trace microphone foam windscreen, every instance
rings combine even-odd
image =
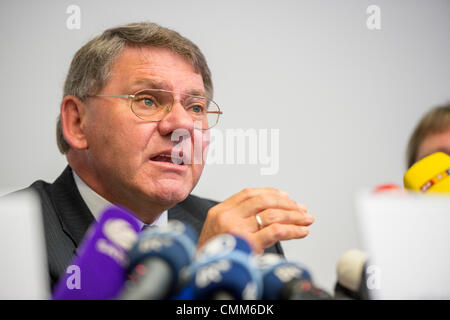
[[[442,152],[436,152],[422,159],[414,164],[404,175],[404,182],[405,188],[412,190],[419,191],[423,193],[434,192],[442,192],[446,193],[450,192],[450,156]]]
[[[190,284],[193,288],[194,294],[197,299],[211,299],[215,293],[226,292],[231,295],[236,299],[251,300],[260,298],[262,294],[262,282],[260,273],[256,265],[250,245],[243,238],[229,234],[223,234],[213,238],[201,248],[195,262],[190,268]]]
[[[357,249],[353,249],[348,251],[343,254],[338,262],[337,267],[337,273],[338,283],[344,287],[354,292],[358,291],[364,270],[364,266],[367,260],[367,255],[363,252]]]
[[[137,238],[137,233],[139,230],[137,219],[132,213],[123,208],[112,206],[105,210],[97,222],[91,226],[79,248],[77,254],[72,261],[68,268],[69,272],[62,276],[54,291],[53,299],[66,299],[70,300],[79,299],[93,300],[114,299],[123,286],[126,279],[126,275],[125,271],[128,263],[127,252],[133,245]]]
[[[268,253],[257,258],[257,263],[260,270],[261,270],[263,282],[263,300],[274,300],[279,299],[279,295],[286,285],[288,283],[294,280],[303,280],[312,281],[312,278],[309,272],[298,263],[289,262],[279,255],[278,254]]]
[[[133,269],[145,259],[155,257],[160,258],[166,262],[171,268],[176,281],[182,269],[191,263],[194,257],[196,250],[195,244],[197,240],[197,236],[192,227],[177,220],[169,220],[168,225],[156,228],[149,228],[140,234],[138,240],[129,252],[130,263],[127,271],[131,273]],[[174,286],[178,285],[175,280]]]

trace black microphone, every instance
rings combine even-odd
[[[238,236],[230,234],[221,234],[211,239],[199,250],[196,260],[189,268],[190,281],[188,285],[192,288],[193,298],[201,300],[253,300],[261,298],[262,287],[262,283],[259,271],[256,266],[254,259],[254,254],[250,245],[246,240]]]
[[[279,255],[270,253],[259,257],[258,262],[259,269],[261,270],[263,281],[263,299],[268,300],[325,300],[332,299],[331,295],[330,295],[321,289],[313,285],[312,278],[309,272],[298,263],[289,262]]]
[[[354,249],[346,252],[342,255],[337,265],[337,282],[335,286],[335,299],[344,300],[369,300],[369,290],[367,286],[367,276],[366,272],[367,262],[367,256],[364,252]]]
[[[128,269],[129,279],[125,284],[125,288],[122,292],[120,299],[127,300],[159,300],[169,298],[177,293],[183,284],[182,281],[183,270],[191,263],[194,257],[196,249],[195,243],[197,237],[194,230],[189,226],[177,220],[170,220],[166,226],[154,228],[150,228],[141,233],[136,243],[129,253],[130,264]]]
[[[325,291],[313,285],[312,281],[305,279],[293,279],[285,285],[281,292],[279,296],[281,300],[332,300],[333,297]]]

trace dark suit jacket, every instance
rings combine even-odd
[[[57,282],[60,276],[65,272],[85,234],[92,222],[94,222],[94,218],[80,194],[73,178],[72,170],[68,165],[61,175],[56,179],[54,183],[50,184],[41,180],[35,182],[27,189],[32,189],[37,192],[41,200],[44,226],[50,278],[52,289]],[[211,207],[217,204],[217,202],[197,197],[193,195],[189,195],[186,199],[168,210],[168,219],[176,219],[189,224],[200,234],[204,222],[208,211]],[[284,254],[278,242],[276,245],[265,250],[265,252],[270,252]]]

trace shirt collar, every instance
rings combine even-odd
[[[110,202],[102,197],[92,189],[72,170],[75,183],[79,191],[82,198],[83,199],[97,222],[102,212],[103,212],[106,207],[112,205]],[[168,220],[168,213],[166,209],[150,226],[163,226],[167,224]],[[147,225],[139,219],[137,219],[140,229]]]

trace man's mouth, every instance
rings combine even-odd
[[[183,158],[178,156],[173,156],[169,154],[160,154],[156,156],[149,159],[152,161],[161,162],[166,162],[173,163],[179,165],[183,165]]]

